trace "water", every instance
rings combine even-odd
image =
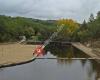
[[[0,80],[99,80],[100,78],[100,64],[97,63],[93,60],[70,60],[72,59],[68,60],[54,59],[36,59],[35,61],[30,63],[18,66],[6,68],[0,70]],[[56,58],[61,57],[65,58],[68,57],[78,57],[76,58],[85,57],[90,57],[86,55],[76,49],[72,47],[62,46],[49,46],[45,49],[47,54],[44,55],[44,57],[52,57]]]

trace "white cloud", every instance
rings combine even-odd
[[[66,18],[72,18],[81,22],[82,21],[84,20],[82,19],[88,19],[89,15],[92,13],[96,14],[98,10],[99,12],[100,8],[100,1],[98,0],[0,0],[0,14],[4,14],[14,16],[22,16],[36,18],[47,19],[51,19]]]

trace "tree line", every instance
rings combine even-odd
[[[64,28],[62,32],[62,33],[59,34],[60,41],[62,38],[62,40],[67,41],[73,41],[84,42],[82,43],[86,42],[90,42],[88,41],[94,42],[92,41],[99,40],[100,38],[100,10],[97,14],[97,15],[95,18],[93,14],[91,14],[88,21],[86,23],[85,19],[82,24],[79,23],[71,19],[64,19],[58,20],[58,24],[62,25],[63,24],[64,24]]]
[[[0,15],[0,42],[7,42],[11,41],[9,42],[16,41],[20,40],[20,36],[24,36],[28,39],[29,39],[33,36],[38,36],[39,34],[41,35],[40,38],[42,40],[44,40],[50,33],[47,32],[52,32],[52,30],[50,30],[55,28],[55,23],[52,21],[41,20],[29,18],[19,17],[13,17],[2,15]]]
[[[61,41],[76,41],[83,42],[94,41],[98,39],[100,39],[100,10],[97,14],[97,15],[95,18],[93,14],[91,14],[88,21],[86,23],[85,19],[82,24],[78,23],[78,22],[71,19],[67,19],[53,20],[41,20],[29,18],[19,17],[12,17],[8,16],[0,15],[0,42],[9,42],[16,41],[20,40],[20,36],[25,36],[27,40],[28,39],[33,39],[32,36],[37,36],[38,38],[38,40],[44,40],[48,39],[51,34],[57,30],[57,25],[59,26],[63,24],[64,26],[63,30],[57,35],[59,36],[56,36],[54,40]]]
[[[86,23],[85,19],[81,25],[80,23],[80,27],[77,33],[77,37],[76,38],[83,42],[85,42],[92,41],[92,42],[100,39],[100,10],[97,14],[97,15],[95,18],[93,14],[91,14],[88,21]]]

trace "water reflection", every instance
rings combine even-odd
[[[45,49],[46,52],[49,51],[51,52],[51,54],[59,58],[86,58],[90,57],[86,55],[82,52],[69,45],[65,46],[66,45],[62,46],[64,45],[60,46],[62,45],[58,46],[54,45],[48,45]]]
[[[96,80],[100,80],[100,62],[99,64],[92,60],[91,61],[91,65],[94,72],[96,72],[95,80],[96,78]]]
[[[50,51],[52,55],[56,56],[57,58],[57,63],[59,63],[61,65],[69,65],[74,64],[75,60],[69,59],[58,59],[61,58],[89,58],[89,56],[88,56],[82,52],[75,48],[71,46],[66,45],[68,46],[63,45],[65,46],[61,45],[63,46],[59,45],[61,46],[50,45],[45,48],[46,51]],[[85,69],[88,76],[86,80],[100,80],[100,64],[93,60],[79,60],[83,68],[84,69]]]

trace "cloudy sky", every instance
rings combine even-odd
[[[52,19],[67,18],[71,18],[80,22],[81,22],[85,19],[88,20],[90,14],[93,13],[95,16],[97,12],[100,11],[100,0],[0,0],[0,14],[2,15],[17,16],[21,16],[34,18],[45,19]]]

